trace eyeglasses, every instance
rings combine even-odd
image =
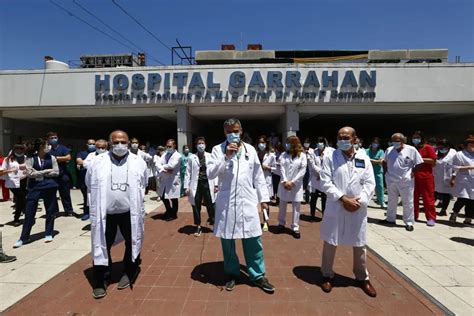
[[[110,181],[111,185],[111,191],[119,191],[126,192],[129,186],[128,181],[128,160],[127,162],[126,179],[125,183],[115,183],[113,180],[113,163],[111,163],[111,171],[110,175],[111,175]]]

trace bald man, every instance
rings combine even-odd
[[[127,133],[119,130],[110,133],[111,152],[96,155],[86,174],[86,184],[89,192],[92,247],[92,251],[94,267],[94,282],[93,297],[97,299],[106,296],[106,286],[105,279],[106,273],[111,271],[112,263],[110,251],[116,237],[118,227],[125,240],[125,251],[123,261],[125,269],[116,289],[122,290],[130,286],[138,274],[144,229],[144,193],[148,178],[146,163],[138,156],[129,152],[129,139]]]
[[[344,245],[353,247],[353,271],[360,287],[370,297],[376,297],[376,291],[370,282],[366,264],[366,241],[367,207],[375,188],[375,179],[370,159],[365,152],[355,149],[356,137],[356,131],[351,127],[344,127],[339,130],[337,136],[337,149],[324,156],[320,174],[322,190],[327,194],[327,203],[321,226],[321,239],[324,240],[321,269],[323,277],[321,286],[323,291],[328,293],[332,290],[334,274],[333,266],[337,245]]]
[[[416,148],[406,144],[406,137],[401,133],[396,133],[391,136],[392,146],[386,150],[383,164],[387,167],[386,179],[388,195],[387,214],[386,219],[381,221],[382,224],[391,225],[395,225],[398,202],[398,196],[401,197],[403,208],[403,220],[405,224],[405,229],[410,232],[414,230],[414,169],[419,165],[423,163],[423,159]]]

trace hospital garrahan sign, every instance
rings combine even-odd
[[[156,72],[152,71],[135,73],[99,74],[95,75],[95,96],[96,104],[123,103],[190,103],[285,103],[318,102],[344,102],[348,103],[373,102],[376,97],[375,89],[377,81],[376,70],[328,70],[307,68],[294,70],[256,69],[251,68],[239,70],[223,68],[210,71],[190,71]]]

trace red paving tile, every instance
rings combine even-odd
[[[354,285],[352,273],[352,249],[341,247],[338,251],[334,268],[337,273],[336,286],[330,294],[323,293],[318,285],[321,274],[319,269],[322,244],[319,238],[319,223],[301,222],[302,239],[296,241],[291,235],[276,235],[271,232],[264,233],[263,239],[268,279],[276,286],[275,294],[269,295],[249,285],[244,275],[233,293],[223,290],[224,279],[220,243],[208,229],[200,238],[193,237],[192,215],[186,199],[181,199],[181,212],[177,221],[165,222],[148,215],[145,222],[145,240],[142,256],[141,272],[133,288],[120,291],[115,288],[121,273],[122,263],[115,263],[112,275],[114,282],[108,287],[108,296],[101,300],[95,300],[91,297],[92,289],[86,277],[91,273],[90,256],[86,256],[7,310],[4,315],[63,315],[70,314],[83,315],[296,315],[376,315],[380,314],[395,315],[415,314],[420,315],[444,314],[441,310],[376,257],[369,253],[368,266],[372,281],[378,292],[377,299],[370,298]],[[123,244],[113,247],[112,256],[116,262],[121,260],[123,253]],[[240,244],[237,248],[239,258],[244,259]],[[307,206],[303,206],[303,212],[307,212]],[[158,212],[164,212],[161,207]]]

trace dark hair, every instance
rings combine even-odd
[[[436,143],[437,146],[447,146],[451,148],[453,148],[453,146],[451,142],[447,139],[445,138],[441,138],[443,139],[438,139]]]
[[[381,140],[379,137],[374,137],[372,141],[373,142],[378,141],[380,144]]]
[[[328,145],[328,140],[324,137],[320,136],[318,137],[317,138],[317,143],[324,143],[325,147],[329,146]]]
[[[188,148],[189,150],[189,146],[186,144],[182,146],[182,148],[183,152],[185,148]]]
[[[196,138],[194,142],[195,144],[196,145],[197,145],[199,141],[204,141],[205,144],[206,142],[205,137],[201,136],[200,136]]]
[[[165,144],[165,146],[168,142],[172,142],[175,147],[176,145],[176,141],[173,139],[168,139]]]
[[[15,150],[19,149],[21,150],[25,150],[25,153],[27,148],[25,143],[21,142],[18,142],[14,144],[12,150],[10,151],[10,155],[8,157],[9,160],[12,161],[17,160],[17,157],[15,155]]]
[[[426,142],[425,139],[423,132],[419,131],[415,131],[413,134],[414,137],[416,135],[420,137],[421,141],[422,145],[423,144]]]
[[[50,138],[52,136],[58,136],[57,132],[51,131],[47,133],[46,136],[48,138]]]
[[[32,157],[35,153],[39,152],[39,150],[41,146],[45,146],[47,144],[47,140],[42,138],[38,138],[34,140],[32,147],[29,148],[27,154],[28,157]]]
[[[258,144],[260,139],[263,139],[266,145],[265,152],[270,152],[272,148],[271,145],[269,138],[268,138],[264,135],[260,135],[260,136],[256,138],[255,146],[258,147]]]

